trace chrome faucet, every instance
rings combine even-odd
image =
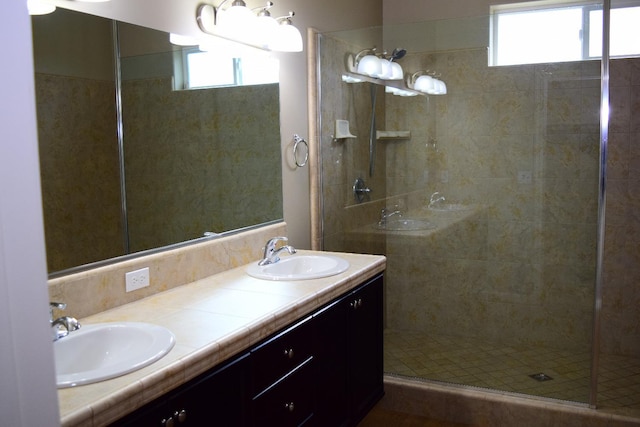
[[[434,206],[435,204],[446,201],[445,200],[445,197],[443,196],[438,192],[434,192],[430,197],[430,199],[428,207],[430,208]]]
[[[395,209],[393,212],[389,212],[388,208],[383,208],[381,211],[380,221],[377,223],[381,226],[385,226],[387,223],[388,218],[389,218],[395,215],[402,217],[402,212],[398,209],[398,205],[395,205],[394,208]]]
[[[56,309],[62,310],[66,309],[66,303],[50,302],[49,311],[50,309],[50,325],[52,329],[52,338],[54,342],[66,336],[71,332],[80,328],[81,326],[80,322],[76,319],[69,316],[64,316],[54,320],[53,310]]]
[[[284,245],[276,249],[276,246],[279,241],[285,242],[289,241],[287,237],[281,237],[283,236],[270,239],[266,244],[264,248],[264,252],[263,259],[257,263],[261,266],[277,263],[280,259],[278,255],[281,252],[286,250],[290,254],[296,254],[296,249],[289,245]]]

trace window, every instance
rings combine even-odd
[[[600,58],[602,48],[602,3],[546,1],[541,1],[491,6],[491,23],[490,64],[495,66],[549,62],[573,61]],[[640,55],[640,13],[640,2],[634,1],[611,9],[611,23],[610,52],[611,56],[625,56]]]
[[[180,53],[174,56],[174,90],[264,84],[275,83],[279,82],[279,60],[263,52],[257,52],[251,55],[245,54],[240,57],[232,57],[216,51],[201,51],[196,47],[191,48],[183,48]]]

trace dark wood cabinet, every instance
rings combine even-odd
[[[379,275],[256,345],[242,354],[214,368],[113,424],[119,426],[181,427],[186,426],[241,426],[280,427],[311,426],[326,427],[355,426],[383,395],[383,276]]]
[[[316,377],[315,371],[314,358],[310,357],[295,368],[252,399],[251,404],[251,425],[257,427],[271,426],[286,427],[293,427],[305,425],[313,425],[316,398],[314,384]]]
[[[337,300],[315,314],[314,318],[318,332],[318,344],[317,354],[319,369],[318,381],[319,387],[318,414],[319,426],[355,426],[383,395],[383,277],[379,276]]]
[[[348,393],[350,401],[351,426],[357,424],[383,395],[383,291],[382,276],[347,296],[346,301],[349,308],[347,322],[348,338],[347,345],[348,363]]]
[[[233,427],[246,425],[247,410],[245,397],[247,393],[246,386],[249,369],[248,364],[249,353],[246,353],[218,366],[188,382],[184,385],[127,416],[112,425],[116,426],[139,427],[171,427],[206,426]]]

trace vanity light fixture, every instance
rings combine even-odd
[[[396,62],[390,62],[391,68],[391,73],[388,79],[391,80],[402,80],[404,77],[404,73],[402,68],[400,64]]]
[[[53,13],[56,9],[55,5],[44,0],[27,0],[27,6],[29,15],[43,15]],[[76,0],[83,2],[107,2],[111,0]]]
[[[27,4],[28,10],[29,15],[43,15],[52,13],[56,10],[56,6],[47,2],[39,0],[27,0]]]
[[[407,90],[399,88],[387,86],[385,89],[385,93],[390,93],[394,95],[398,96],[409,97],[416,96],[419,94],[416,92]]]
[[[200,41],[193,37],[181,35],[180,34],[170,33],[169,40],[171,44],[179,46],[192,46],[199,45]]]
[[[402,55],[396,53],[401,51],[396,49],[390,57],[386,57],[386,51],[382,54],[376,53],[376,47],[368,49],[363,49],[354,56],[349,54],[347,58],[347,70],[351,72],[385,80],[402,80],[404,77],[404,73],[400,64],[394,61],[404,56],[405,49],[401,50]]]
[[[256,45],[262,46],[264,48],[268,48],[275,33],[278,27],[278,21],[270,15],[269,9],[275,4],[269,0],[265,6],[253,9],[253,11],[258,10],[257,15],[256,23],[253,30],[253,36]]]
[[[382,63],[376,54],[376,47],[368,49],[364,49],[357,53],[355,56],[349,55],[348,62],[348,69],[353,72],[373,77],[378,78],[382,75],[383,69]]]
[[[216,10],[216,24],[223,35],[229,38],[248,42],[252,42],[252,35],[255,24],[257,18],[253,12],[248,8],[243,0],[233,0],[231,6],[223,10],[222,7],[228,0],[224,0]]]
[[[231,0],[223,0],[218,7],[206,3],[200,4],[197,9],[196,18],[199,27],[203,33],[236,41],[252,46],[273,51],[292,52],[302,51],[303,47],[302,36],[299,30],[293,26],[291,18],[295,15],[291,10],[286,16],[275,18],[271,17],[269,10],[274,4],[270,1],[264,6],[250,10],[243,0],[234,0],[230,7],[223,9],[224,5]]]
[[[269,43],[269,47],[271,50],[283,52],[299,52],[303,50],[303,43],[301,33],[292,23],[291,18],[296,14],[292,11],[289,11],[288,15],[281,17],[275,19],[279,24]]]
[[[446,85],[442,80],[438,79],[439,75],[433,72],[426,70],[420,70],[407,77],[406,85],[410,88],[425,93],[433,95],[442,95],[447,93],[447,89]]]

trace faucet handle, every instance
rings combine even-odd
[[[66,303],[56,302],[51,302],[49,303],[50,321],[53,322],[54,318],[53,310],[56,309],[62,310],[66,309],[67,305]]]
[[[284,236],[277,236],[279,237],[275,237],[268,240],[265,246],[265,252],[268,250],[274,250],[276,245],[279,241],[286,242],[288,242],[288,238]]]
[[[67,304],[66,303],[56,302],[50,302],[49,304],[51,309],[59,309],[63,310],[66,309]]]

